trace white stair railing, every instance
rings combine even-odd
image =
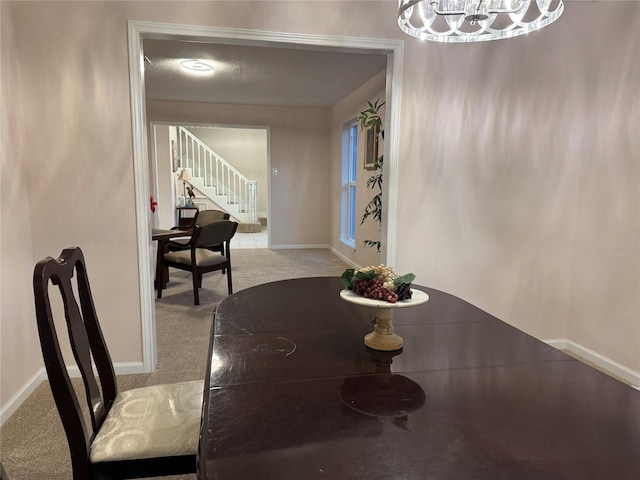
[[[182,168],[191,168],[191,176],[202,178],[205,186],[213,187],[218,195],[225,195],[229,204],[237,204],[240,212],[247,214],[250,223],[257,223],[257,181],[250,180],[228,163],[224,159],[185,128],[178,126],[178,150]]]

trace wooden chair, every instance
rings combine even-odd
[[[196,473],[196,454],[198,445],[203,386],[201,381],[143,387],[119,393],[112,363],[95,311],[82,251],[77,247],[64,250],[58,259],[47,257],[36,264],[33,281],[37,322],[42,351],[52,393],[66,434],[70,452],[74,480],[124,478],[139,478],[190,473]],[[60,347],[50,301],[49,282],[58,287],[62,299],[70,345],[83,382],[91,423],[90,428],[86,425],[77,395],[70,380]],[[99,388],[92,367],[92,357],[100,384]]]
[[[199,306],[199,290],[202,284],[202,274],[213,271],[220,270],[227,274],[228,291],[229,295],[233,293],[230,251],[229,245],[231,239],[235,234],[238,224],[229,220],[222,220],[205,225],[196,225],[192,236],[188,244],[188,250],[183,250],[166,253],[164,257],[164,262],[167,266],[191,272],[193,281],[194,304]],[[212,251],[213,248],[222,244],[222,250],[225,254]],[[158,298],[161,298],[161,289],[158,288]]]
[[[192,234],[196,224],[203,226],[215,222],[222,220],[229,220],[230,214],[223,211],[210,209],[198,211],[190,224],[184,227],[173,227],[173,229],[188,230]],[[179,238],[168,243],[168,251],[174,251],[187,250],[190,248],[188,243],[190,239],[188,238]],[[223,244],[209,248],[213,251],[219,252],[224,256],[224,249]]]
[[[208,210],[201,210],[197,211],[195,215],[191,218],[189,223],[181,226],[172,227],[172,230],[186,230],[192,232],[196,224],[203,225],[210,223],[215,221],[226,220],[230,219],[230,214],[220,210],[210,209]]]

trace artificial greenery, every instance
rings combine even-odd
[[[351,268],[345,270],[342,275],[341,278],[343,285],[346,289],[352,289],[353,282],[357,279],[363,279],[368,280],[373,279],[379,276],[374,270],[362,271]],[[401,286],[404,284],[411,285],[415,278],[415,274],[411,273],[393,278],[393,283],[396,288]]]
[[[376,173],[367,180],[367,187],[377,192],[371,200],[366,206],[360,222],[361,226],[370,215],[380,226],[382,223],[382,177],[383,155],[379,155],[374,164]],[[378,98],[374,103],[368,102],[368,108],[360,112],[359,119],[359,123],[362,130],[373,128],[379,135],[382,140],[384,140],[384,131],[382,127],[382,119],[380,115],[380,110],[384,103]],[[364,240],[362,244],[366,247],[375,247],[379,253],[381,249],[381,241],[368,240]]]

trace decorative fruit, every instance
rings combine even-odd
[[[351,269],[347,269],[342,275],[342,281],[345,288],[351,290],[356,294],[368,298],[386,301],[392,303],[403,300],[410,299],[412,295],[410,286],[415,277],[413,273],[398,276],[391,267],[383,265],[376,266],[368,266],[359,270]]]

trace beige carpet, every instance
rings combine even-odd
[[[227,296],[226,277],[218,272],[213,272],[204,276],[203,287],[200,292],[200,305],[194,307],[191,278],[188,273],[171,269],[171,281],[161,300],[156,301],[157,338],[158,348],[158,370],[151,374],[127,375],[117,377],[120,390],[155,384],[200,379],[204,377],[205,372],[212,313],[216,305]],[[43,382],[4,425],[0,434],[0,460],[10,480],[70,480],[72,476],[66,439],[47,382]],[[291,278],[319,276],[340,276],[347,266],[327,249],[301,250],[235,249],[232,253],[234,292],[263,283]],[[195,479],[195,474],[162,478],[181,479]],[[108,312],[97,312],[104,323]],[[90,275],[90,259],[86,259]],[[92,284],[94,290],[101,286]],[[81,388],[79,380],[75,388]]]

